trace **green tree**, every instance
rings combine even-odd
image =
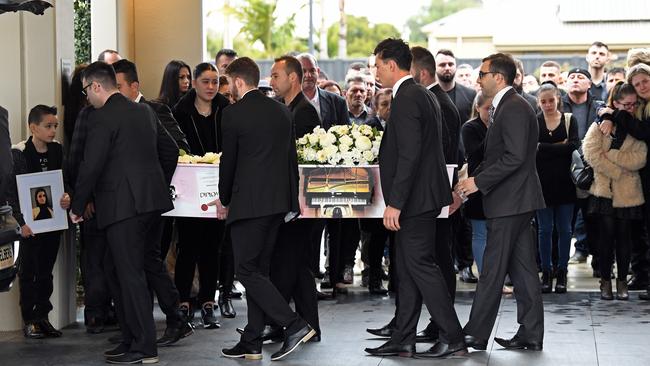
[[[426,45],[427,41],[427,35],[420,30],[423,26],[442,18],[466,8],[475,7],[481,4],[481,0],[431,0],[430,4],[423,6],[417,14],[408,19],[406,24],[410,32],[409,42],[413,44]]]
[[[365,57],[371,54],[377,44],[382,40],[389,37],[399,37],[400,33],[393,25],[385,23],[379,23],[371,26],[367,17],[359,17],[351,15],[346,15],[347,31],[347,56],[352,57]],[[328,28],[328,53],[330,57],[338,57],[338,40],[339,24],[336,23]]]
[[[91,56],[91,29],[90,0],[74,0],[73,8],[74,6],[74,47],[76,64],[89,63]]]
[[[246,39],[251,44],[259,41],[264,49],[262,57],[271,57],[292,51],[303,51],[307,49],[306,45],[293,35],[295,28],[295,13],[291,16],[283,23],[279,23],[275,14],[278,0],[246,0],[246,5],[237,7],[227,6],[225,10],[234,15],[243,26],[240,32]]]

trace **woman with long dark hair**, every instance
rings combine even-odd
[[[36,189],[34,193],[34,201],[36,205],[32,210],[32,217],[34,221],[38,220],[49,219],[53,217],[54,213],[52,209],[52,206],[48,197],[47,192],[43,187]]]
[[[175,106],[182,96],[186,94],[191,88],[192,75],[189,65],[182,61],[178,60],[172,60],[167,65],[164,71],[159,94],[157,101],[166,104],[171,109]]]

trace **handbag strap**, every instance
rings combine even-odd
[[[568,112],[566,113],[564,113],[565,125],[566,130],[567,140],[569,139],[569,135],[570,125],[571,121],[572,113]]]

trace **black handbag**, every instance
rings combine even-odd
[[[587,164],[582,153],[578,150],[574,150],[572,154],[572,160],[570,168],[571,176],[572,180],[576,187],[582,190],[589,190],[593,182],[594,178],[594,172],[592,167]]]

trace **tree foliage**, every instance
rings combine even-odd
[[[235,7],[229,6],[224,9],[235,16],[239,22],[243,24],[240,34],[244,36],[249,45],[259,42],[263,48],[262,57],[274,57],[292,51],[303,51],[307,48],[303,41],[295,38],[293,34],[295,29],[295,13],[282,23],[279,22],[275,13],[278,0],[245,0],[246,5]],[[237,43],[237,36],[234,43]]]
[[[417,14],[408,19],[406,24],[410,32],[409,40],[411,44],[416,44],[425,45],[427,42],[427,35],[420,31],[422,27],[430,23],[466,8],[479,6],[482,2],[479,0],[431,0],[430,4],[423,6]]]
[[[365,57],[371,54],[377,44],[382,40],[389,37],[399,37],[400,33],[393,25],[385,23],[380,23],[373,25],[370,24],[367,17],[359,17],[351,15],[346,15],[347,27],[347,45],[348,57]],[[330,57],[337,57],[338,53],[338,38],[339,24],[336,23],[329,27],[327,35],[328,39],[328,53]]]
[[[76,64],[89,63],[91,58],[91,13],[90,6],[91,8],[90,0],[74,0],[74,48]]]

